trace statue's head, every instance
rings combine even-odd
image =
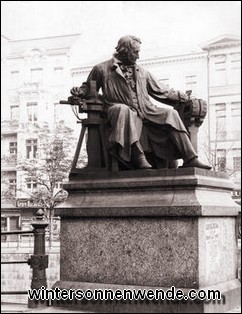
[[[115,48],[116,50],[115,57],[116,57],[125,64],[135,64],[136,60],[139,58],[139,54],[141,41],[140,39],[134,36],[130,35],[125,35],[127,36],[124,36],[119,39],[117,47]]]

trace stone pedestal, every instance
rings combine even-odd
[[[61,217],[61,237],[60,280],[54,285],[64,289],[139,289],[168,289],[172,286],[187,293],[189,289],[209,289],[220,290],[223,296],[221,301],[156,301],[112,301],[69,302],[71,306],[77,306],[83,310],[105,312],[152,312],[161,313],[178,312],[187,313],[224,312],[240,304],[240,284],[237,278],[237,240],[235,234],[235,219],[238,213],[238,207],[231,197],[231,184],[225,175],[195,168],[182,168],[166,170],[127,171],[114,173],[80,173],[78,180],[69,182],[65,187],[69,193],[68,201],[57,212]]]

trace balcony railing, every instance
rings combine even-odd
[[[1,167],[4,168],[15,168],[17,163],[17,155],[15,154],[10,154],[8,155],[3,155],[1,158]]]
[[[4,135],[16,134],[17,132],[19,123],[18,120],[10,120],[6,121],[1,121],[1,134]]]

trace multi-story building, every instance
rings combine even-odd
[[[71,87],[70,74],[70,52],[71,48],[81,34],[74,34],[67,36],[63,36],[25,40],[12,41],[3,36],[2,41],[2,114],[1,128],[2,138],[1,144],[2,146],[2,153],[1,157],[2,165],[1,169],[2,175],[2,193],[6,193],[12,192],[13,198],[9,204],[9,196],[6,202],[2,206],[6,209],[2,214],[2,227],[15,229],[24,223],[24,218],[28,219],[29,215],[28,211],[20,211],[20,207],[32,207],[34,204],[23,191],[24,189],[16,189],[23,186],[28,190],[32,191],[36,187],[36,183],[32,180],[26,180],[24,172],[17,169],[18,162],[21,158],[25,158],[29,159],[38,157],[38,134],[36,131],[36,125],[46,121],[50,126],[54,126],[59,120],[64,119],[67,125],[73,127],[76,122],[70,111],[59,105],[60,99],[66,99],[69,95],[69,91]],[[23,219],[21,223],[21,215]]]
[[[16,169],[19,157],[37,158],[38,135],[35,131],[35,124],[47,120],[51,126],[60,119],[64,119],[72,128],[76,128],[76,132],[80,132],[80,126],[76,127],[76,121],[70,110],[59,105],[59,100],[68,98],[70,87],[80,85],[86,78],[92,67],[81,64],[72,68],[72,46],[78,41],[82,40],[80,34],[75,35],[15,41],[2,37],[2,89],[2,170],[5,183],[13,190],[25,181],[24,174]],[[183,91],[192,90],[192,95],[208,101],[208,111],[207,116],[199,132],[199,148],[198,152],[204,159],[208,158],[211,163],[211,155],[215,170],[227,171],[236,185],[235,193],[240,199],[240,172],[241,156],[240,129],[241,110],[240,89],[240,40],[231,36],[222,36],[207,43],[199,50],[175,55],[152,57],[138,61],[141,65],[155,75],[157,79],[175,89]],[[13,209],[3,214],[4,225],[12,226],[19,223],[15,217],[6,222],[13,213]],[[26,206],[30,200],[23,203],[24,196],[16,193],[16,198],[23,200],[17,204]],[[27,188],[33,189],[35,182],[27,182]],[[21,216],[16,207],[15,216]],[[14,199],[12,206],[16,206]]]
[[[223,36],[207,43],[203,48],[207,53],[208,78],[209,128],[210,152],[216,164],[215,170],[226,171],[230,176],[236,186],[234,192],[234,198],[240,201],[241,195],[241,180],[240,176],[241,172],[241,88],[240,90],[241,82],[241,42],[236,38],[232,36]]]

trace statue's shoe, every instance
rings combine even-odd
[[[212,168],[212,166],[208,165],[205,164],[201,162],[198,158],[195,158],[191,160],[187,162],[186,162],[181,166],[184,167],[195,167],[205,169],[211,170]]]
[[[138,157],[136,162],[137,164],[138,169],[151,169],[152,167],[146,159],[144,155],[142,155]]]

